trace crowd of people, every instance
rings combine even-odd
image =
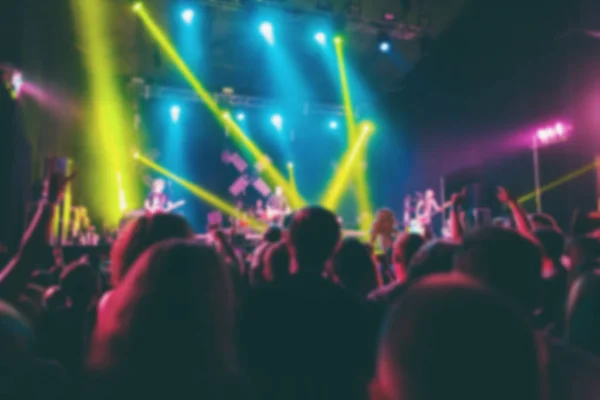
[[[600,248],[592,217],[581,214],[573,231],[565,234],[548,215],[527,215],[506,189],[499,188],[498,198],[511,212],[512,218],[491,226],[466,229],[461,220],[462,195],[451,196],[449,238],[440,239],[402,231],[394,233],[390,252],[377,256],[372,245],[355,238],[343,238],[337,215],[316,205],[296,211],[285,228],[271,227],[252,251],[238,247],[227,234],[215,226],[207,243],[199,242],[183,216],[160,213],[137,217],[121,229],[111,248],[109,268],[103,270],[88,256],[65,265],[57,250],[55,265],[46,265],[41,255],[47,244],[54,204],[60,200],[67,178],[56,172],[46,180],[43,198],[17,252],[0,272],[0,399],[90,399],[173,398],[299,400],[337,399],[410,400],[473,399],[580,400],[595,399],[600,390],[600,276],[596,271]],[[374,227],[374,237],[389,231],[377,220]]]

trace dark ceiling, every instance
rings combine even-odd
[[[238,93],[262,96],[273,96],[262,92],[262,83],[268,70],[257,47],[254,15],[267,10],[275,13],[280,24],[285,26],[286,47],[292,51],[299,68],[309,77],[312,85],[320,90],[315,100],[337,102],[337,91],[331,82],[326,81],[326,75],[315,71],[320,49],[310,41],[310,30],[317,20],[333,24],[343,12],[345,0],[332,1],[333,11],[329,13],[319,12],[315,7],[316,1],[287,0],[269,3],[251,10],[233,6],[231,1],[196,2],[205,18],[202,43],[205,48],[202,68],[211,89],[217,91],[226,86],[234,87]],[[459,15],[466,0],[393,1],[385,0],[362,1],[362,9],[359,18],[346,17],[347,45],[347,54],[356,72],[374,93],[381,94],[395,88],[405,75],[420,59],[425,45],[440,35]],[[138,75],[164,83],[181,84],[167,63],[158,56],[154,43],[140,27],[135,28],[136,22],[133,15],[124,11],[123,5],[115,7],[115,33],[119,38],[121,69],[124,75]],[[181,22],[177,18],[182,2],[167,0],[152,0],[146,2],[146,6],[157,20],[173,36]],[[412,28],[416,34],[407,39],[397,39],[393,41],[394,54],[390,56],[379,52],[376,44],[377,26],[387,28],[390,33]],[[386,23],[383,18],[384,13],[392,13],[397,20]]]

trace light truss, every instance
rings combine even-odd
[[[133,96],[137,96],[146,99],[168,99],[185,102],[197,102],[201,103],[202,99],[191,89],[151,84],[147,83],[141,78],[137,77],[131,79],[130,86]],[[222,108],[267,109],[275,109],[281,105],[282,101],[276,99],[236,94],[229,90],[225,90],[222,92],[213,92],[212,97],[218,104]],[[331,104],[307,102],[298,102],[297,107],[302,110],[305,115],[312,114],[338,115],[343,117],[344,113],[344,106],[337,104]],[[290,104],[288,100],[285,104]]]

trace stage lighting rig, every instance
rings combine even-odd
[[[333,10],[333,5],[331,0],[317,0],[315,6],[317,10],[325,12],[332,12]]]
[[[357,20],[361,19],[362,15],[362,5],[360,0],[348,0],[343,4],[343,9],[347,17],[351,18],[349,19]]]

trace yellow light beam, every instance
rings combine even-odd
[[[191,182],[180,177],[149,159],[136,153],[133,157],[141,163],[166,177],[186,189],[200,199],[226,214],[238,219],[244,218],[244,216],[240,210],[206,190]],[[248,220],[251,228],[257,231],[262,232],[266,228],[264,224],[254,219],[249,218]]]
[[[362,123],[360,127],[360,135],[357,139],[354,144],[344,156],[341,163],[340,167],[335,174],[325,194],[322,199],[321,204],[326,208],[333,210],[337,207],[351,174],[354,170],[354,163],[359,153],[366,144],[367,140],[374,131],[374,126],[370,123]]]
[[[62,220],[61,239],[63,244],[67,242],[69,235],[69,229],[71,225],[72,207],[72,181],[68,181],[66,185],[63,200]],[[72,159],[66,159],[65,172],[66,176],[70,176],[73,171],[73,163]]]
[[[288,171],[288,175],[289,179],[290,187],[297,192],[297,187],[294,170],[294,164],[291,162],[290,161],[287,165]]]
[[[359,214],[361,215],[360,222],[360,228],[364,233],[370,230],[373,217],[372,206],[370,196],[370,191],[367,183],[366,170],[366,152],[363,147],[359,152],[356,159],[354,181],[356,185],[356,194],[358,202]],[[334,42],[342,92],[342,96],[348,133],[348,147],[351,148],[356,140],[356,125],[348,80],[347,75],[343,50],[343,40],[334,40]]]
[[[276,185],[281,187],[288,198],[294,207],[300,207],[304,205],[304,201],[298,193],[293,191],[284,176],[274,167],[269,159],[258,147],[243,131],[230,115],[225,111],[220,109],[217,103],[199,80],[195,76],[180,56],[175,48],[161,29],[154,21],[144,6],[140,3],[134,4],[134,10],[157,43],[164,52],[171,60],[192,88],[225,129],[229,131],[234,139],[241,145],[248,149],[256,161],[260,162],[264,168],[266,178]]]
[[[551,190],[584,174],[596,168],[596,163],[594,162],[570,173],[540,188],[541,193]],[[518,199],[518,203],[524,203],[535,198],[536,194],[536,190],[532,191],[532,192],[522,196]]]
[[[340,80],[342,93],[342,97],[348,133],[348,146],[351,147],[356,137],[356,129],[352,103],[351,98],[343,54],[343,44],[342,40],[335,40],[334,42]]]
[[[95,149],[90,158],[90,175],[86,181],[93,182],[98,194],[93,200],[92,206],[99,211],[104,221],[109,224],[116,225],[122,216],[121,207],[121,198],[124,193],[135,196],[140,194],[135,188],[131,167],[132,163],[127,149],[133,147],[135,139],[130,130],[126,109],[121,94],[113,48],[109,31],[109,3],[95,0],[71,0],[78,38],[83,49],[89,90],[89,109],[86,114],[89,131],[85,134],[91,148]],[[130,199],[131,203],[138,204],[141,200],[138,196]]]

